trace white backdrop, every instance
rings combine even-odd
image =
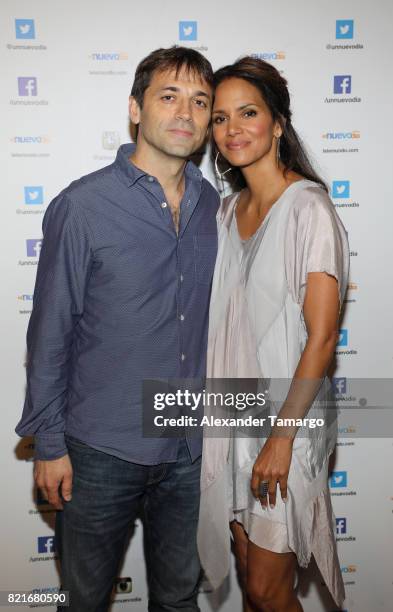
[[[3,0],[0,7],[2,76],[1,101],[3,192],[2,279],[2,417],[1,440],[2,490],[0,534],[1,589],[51,591],[59,587],[52,541],[54,513],[46,504],[39,504],[32,484],[32,441],[19,441],[13,431],[22,409],[24,390],[25,333],[31,307],[43,212],[52,198],[73,179],[112,162],[119,143],[128,141],[127,100],[138,61],[156,47],[182,44],[202,50],[216,68],[245,54],[257,54],[271,62],[288,77],[293,104],[294,121],[332,190],[333,200],[349,234],[351,249],[351,283],[337,360],[341,386],[347,377],[391,377],[393,330],[391,320],[393,293],[390,270],[393,253],[391,230],[393,225],[390,145],[393,136],[390,118],[393,87],[390,72],[392,53],[391,25],[393,14],[391,1],[309,0],[192,2],[188,0],[103,1]],[[334,508],[338,519],[339,556],[347,592],[346,610],[360,612],[391,610],[393,597],[392,486],[392,438],[341,440],[337,449],[332,486]],[[146,611],[146,590],[141,531],[138,525],[120,576],[131,579],[130,592],[116,595],[114,609]],[[300,575],[300,592],[306,612],[335,611],[318,574],[311,568]],[[200,595],[202,611],[238,612],[242,608],[234,570],[220,593]],[[206,159],[202,167],[208,179],[215,180]]]

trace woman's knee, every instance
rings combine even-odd
[[[257,580],[248,576],[247,580],[246,587],[247,596],[250,601],[258,610],[262,610],[265,612],[269,612],[273,611],[271,604],[274,599],[274,592],[264,580]]]
[[[293,589],[289,589],[279,584],[273,584],[267,581],[248,577],[246,590],[248,599],[259,610],[263,610],[263,612],[275,612],[288,609],[292,602],[295,596]]]

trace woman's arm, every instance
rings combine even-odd
[[[322,272],[313,272],[308,274],[303,313],[308,335],[308,339],[298,364],[286,399],[278,415],[279,418],[304,418],[315,398],[334,354],[338,336],[338,327],[340,307],[338,284],[334,277]],[[293,441],[296,435],[298,427],[279,427],[275,426],[254,464],[251,485],[254,496],[261,499],[262,506],[267,507],[267,496],[261,498],[259,489],[262,481],[269,481],[269,504],[274,507],[276,500],[276,488],[278,480],[283,501],[287,495],[287,480],[291,461]]]

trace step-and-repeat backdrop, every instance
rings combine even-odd
[[[13,432],[22,408],[24,392],[25,332],[31,310],[36,268],[40,252],[42,215],[51,199],[73,179],[113,162],[119,144],[130,140],[127,110],[128,95],[137,63],[154,48],[179,44],[198,49],[217,67],[251,53],[274,64],[288,78],[294,112],[294,120],[316,164],[330,185],[332,200],[347,229],[351,248],[351,278],[337,351],[336,384],[339,402],[352,401],[351,377],[384,378],[391,377],[393,334],[392,238],[391,115],[392,6],[390,0],[363,1],[353,0],[283,0],[276,2],[266,0],[199,2],[180,0],[113,1],[5,0],[0,5],[2,78],[1,103],[3,185],[1,271],[2,312],[1,353],[1,461],[2,483],[0,535],[1,590],[34,590],[37,594],[57,592],[56,544],[53,535],[54,512],[34,489],[32,477],[33,440],[19,440]],[[334,505],[341,569],[348,594],[344,610],[360,612],[392,610],[392,549],[393,472],[391,432],[377,439],[350,437],[358,425],[355,421],[342,427],[330,484]],[[113,609],[142,611],[147,609],[142,529],[138,522],[115,589]],[[234,568],[221,590],[214,593],[204,583],[200,599],[202,611],[239,612],[242,605]],[[336,610],[317,571],[312,567],[300,573],[300,594],[306,612]],[[201,165],[208,179],[215,180],[207,158]]]

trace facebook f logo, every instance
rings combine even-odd
[[[351,76],[349,75],[338,75],[334,76],[334,93],[337,94],[341,94],[343,95],[352,93],[351,92]]]
[[[348,346],[348,329],[340,329],[339,332],[339,339],[337,345],[338,347],[347,346]]]
[[[336,20],[336,39],[353,39],[354,33],[354,20]]]
[[[27,239],[26,242],[26,247],[27,257],[39,257],[41,249],[42,244],[42,240],[40,239]]]
[[[347,487],[347,472],[345,471],[334,471],[331,475],[330,480],[330,484],[331,488],[338,488]]]
[[[19,96],[37,96],[37,81],[36,77],[18,77],[18,92]]]
[[[25,186],[24,188],[25,204],[30,205],[28,204],[32,204],[43,205],[43,186]]]
[[[344,377],[337,378],[339,377],[332,379],[333,392],[336,394],[342,394],[346,393],[347,383],[347,379]]]
[[[38,537],[38,553],[52,553],[56,552],[55,541],[55,540],[54,536],[44,536],[42,537]]]
[[[347,519],[342,517],[340,518],[336,518],[336,534],[338,535],[342,535],[347,533]]]
[[[179,21],[179,40],[184,41],[193,41],[197,40],[197,21]]]
[[[33,19],[15,19],[15,30],[17,39],[35,39],[35,25]]]

